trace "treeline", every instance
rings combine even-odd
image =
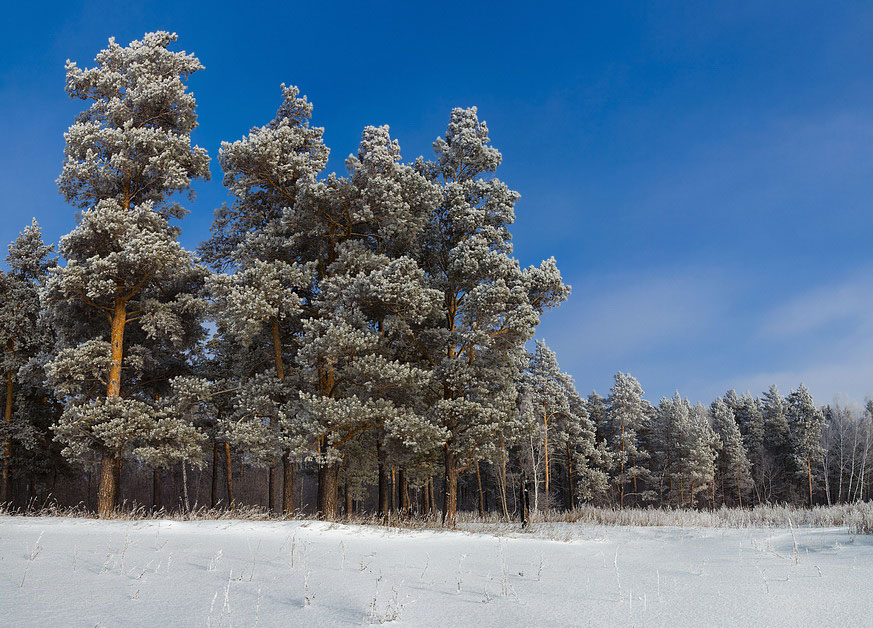
[[[346,160],[346,175],[324,175],[329,153],[320,127],[311,126],[312,104],[293,87],[282,86],[282,100],[274,119],[233,143],[223,143],[218,158],[233,202],[217,210],[210,237],[194,254],[178,244],[179,225],[192,179],[209,177],[209,156],[189,138],[197,123],[195,101],[185,81],[203,66],[193,55],[168,50],[176,36],[159,31],[123,47],[111,41],[88,70],[68,61],[66,91],[88,105],[68,130],[59,190],[79,212],[76,227],[55,248],[45,245],[35,222],[10,246],[6,270],[0,277],[0,332],[4,385],[3,474],[1,501],[20,504],[51,493],[63,503],[83,499],[107,517],[122,499],[173,507],[262,503],[277,513],[308,509],[328,519],[355,512],[441,515],[451,525],[458,507],[497,510],[508,516],[528,502],[534,508],[574,508],[577,503],[704,505],[861,500],[869,496],[872,405],[863,416],[838,407],[819,409],[803,387],[783,399],[773,388],[761,400],[730,393],[707,409],[676,396],[651,406],[633,377],[619,373],[608,397],[581,397],[545,343],[527,353],[541,314],[569,295],[553,259],[525,269],[513,257],[509,230],[519,195],[494,175],[502,160],[475,108],[453,110],[444,136],[434,141],[434,158],[404,162],[388,127],[366,127],[357,153]]]

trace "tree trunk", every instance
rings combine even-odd
[[[445,475],[444,504],[442,516],[442,524],[445,526],[454,527],[457,507],[457,485],[458,475],[456,458],[454,453],[446,445],[445,450]]]
[[[286,378],[283,359],[283,349],[278,319],[274,316],[271,320],[271,326],[274,356],[274,362],[278,379],[284,382]],[[268,504],[268,508],[271,515],[275,513],[276,469],[275,460],[269,469],[268,488],[269,493]],[[282,457],[283,463],[283,488],[287,478],[287,453]],[[289,511],[285,509],[286,498],[283,491],[283,513],[288,514]],[[271,419],[271,426],[278,430],[278,425],[273,425],[275,419]]]
[[[811,460],[809,454],[807,457],[808,485],[809,495],[809,506],[812,507],[813,505],[813,489],[811,469]]]
[[[501,503],[504,519],[509,520],[509,512],[507,496],[507,454],[503,437],[501,437],[501,459],[500,482],[500,487]]]
[[[430,503],[429,490],[430,486],[428,481],[426,481],[423,486],[421,492],[421,511],[425,517],[431,515],[430,507]]]
[[[191,511],[188,489],[187,472],[187,466],[184,460],[181,462],[182,474],[183,496],[183,501],[186,513]]]
[[[115,506],[116,494],[115,459],[108,454],[104,454],[101,461],[100,475],[98,489],[98,518],[110,518],[114,512]]]
[[[378,495],[377,514],[384,519],[388,516],[389,499],[388,492],[388,484],[386,471],[384,461],[384,452],[382,448],[381,440],[377,439],[376,443],[378,467]]]
[[[234,489],[232,467],[232,461],[230,444],[226,441],[224,445],[225,455],[225,479],[226,485],[227,507],[231,510],[234,506]]]
[[[435,485],[432,475],[428,480],[429,488],[428,495],[429,493],[429,512],[433,514],[437,510],[436,506]]]
[[[544,511],[548,509],[550,505],[550,464],[548,430],[548,416],[544,413],[543,418],[544,433],[543,431],[544,457]]]
[[[153,511],[158,511],[161,507],[161,495],[162,491],[161,476],[161,469],[157,468],[153,468],[152,481],[152,505]]]
[[[396,515],[397,511],[397,492],[396,488],[397,484],[396,479],[396,469],[392,466],[390,477],[390,507],[391,513]]]
[[[294,510],[294,476],[295,472],[294,465],[291,461],[287,452],[282,456],[283,472],[283,505],[282,507],[284,515],[291,515]]]
[[[214,509],[218,502],[218,478],[219,460],[220,456],[218,443],[214,441],[213,444],[213,450],[211,476],[210,507]]]
[[[277,465],[275,461],[273,461],[268,470],[268,510],[271,515],[275,513],[275,503],[276,481],[277,470],[276,469]]]
[[[111,322],[110,336],[111,352],[111,361],[107,385],[107,398],[119,397],[121,393],[121,388],[123,353],[123,346],[125,327],[127,320],[127,301],[121,297],[116,297]]]
[[[353,513],[353,503],[352,494],[347,480],[344,487],[345,507],[345,514],[347,518],[351,517]]]
[[[478,513],[480,517],[484,517],[485,511],[485,496],[481,476],[480,465],[478,459],[476,462],[476,473],[478,493]]]
[[[624,454],[625,449],[624,434],[624,421],[623,417],[621,421],[620,442],[620,447],[621,451],[620,458],[620,479],[621,483],[620,488],[620,508],[623,509],[625,492],[625,485],[626,479],[624,476],[625,467]]]
[[[2,469],[2,484],[0,484],[0,503],[11,502],[10,487],[10,470],[13,447],[11,432],[12,415],[13,411],[14,381],[14,374],[11,369],[6,371],[6,380],[5,421],[7,430],[10,430],[9,434],[4,444],[4,455]]]
[[[569,510],[574,512],[576,500],[574,476],[572,462],[571,448],[568,442],[567,447],[567,468],[568,490],[568,496]]]
[[[111,362],[108,375],[107,388],[107,398],[112,399],[120,396],[122,371],[124,333],[127,320],[127,300],[122,297],[116,297],[110,325]],[[117,493],[115,470],[117,459],[104,453],[101,463],[101,470],[98,488],[98,517],[103,518],[111,516],[114,510]]]
[[[336,462],[319,466],[318,479],[318,516],[323,519],[332,521],[337,518],[338,500],[338,482],[339,468]]]
[[[407,517],[411,514],[409,494],[408,478],[404,469],[400,467],[398,474],[399,506],[401,517]]]

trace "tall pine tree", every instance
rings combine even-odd
[[[173,194],[189,191],[192,178],[209,178],[207,151],[191,145],[190,134],[196,125],[195,100],[185,84],[189,76],[203,67],[193,55],[168,50],[176,35],[155,31],[123,48],[110,38],[109,46],[97,55],[95,68],[83,69],[67,61],[66,89],[70,96],[90,103],[66,133],[65,161],[58,185],[68,202],[83,210],[73,231],[61,240],[60,252],[67,262],[49,280],[48,296],[53,308],[53,322],[60,332],[60,352],[47,370],[67,406],[55,429],[68,457],[84,461],[99,456],[101,468],[97,511],[102,518],[111,515],[116,497],[115,473],[123,457],[161,434],[174,433],[182,448],[198,436],[193,429],[174,423],[177,419],[160,411],[145,377],[167,346],[184,353],[188,341],[184,319],[201,307],[196,296],[177,287],[187,277],[198,274],[192,256],[177,243],[178,229],[169,222],[185,214]]]

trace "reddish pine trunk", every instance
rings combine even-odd
[[[398,474],[399,507],[401,516],[404,517],[409,516],[411,511],[410,506],[408,478],[404,469],[400,467]]]
[[[318,483],[318,514],[320,518],[331,521],[337,519],[338,503],[338,482],[339,468],[336,462],[319,466]]]
[[[286,452],[282,457],[283,471],[283,514],[290,515],[294,512],[294,466]]]
[[[211,476],[210,506],[214,509],[218,502],[218,488],[219,460],[220,456],[219,451],[219,446],[217,442],[213,442],[213,450]]]
[[[388,486],[388,481],[384,461],[384,454],[381,441],[377,439],[376,446],[377,450],[378,472],[378,497],[377,512],[380,517],[385,518],[388,516],[389,503]]]
[[[275,512],[275,500],[276,478],[276,463],[273,461],[268,470],[268,510],[271,515]]]
[[[485,493],[484,493],[479,462],[477,459],[475,467],[476,467],[476,473],[478,493],[478,513],[480,517],[484,516],[486,508],[485,499]]]
[[[457,508],[457,486],[458,474],[456,456],[446,445],[445,450],[445,477],[444,504],[442,522],[444,526],[454,527]]]
[[[101,518],[107,518],[111,517],[114,511],[116,498],[116,464],[114,459],[106,453],[101,460],[100,476],[98,490],[98,516]]]
[[[232,468],[232,462],[230,444],[225,442],[224,446],[225,452],[225,474],[226,484],[227,502],[228,508],[234,508],[234,488]]]
[[[346,482],[344,486],[345,508],[345,513],[347,518],[352,516],[353,512],[353,503],[352,494],[348,482]]]
[[[127,299],[118,296],[115,301],[114,308],[111,318],[110,334],[111,354],[111,362],[108,376],[107,389],[107,398],[116,398],[120,396],[121,390],[124,333],[127,320]],[[103,518],[110,517],[114,510],[117,492],[115,467],[121,460],[107,453],[103,453],[98,491],[98,517]]]
[[[153,511],[158,511],[161,507],[161,495],[162,491],[161,472],[157,467],[153,469],[152,504]]]

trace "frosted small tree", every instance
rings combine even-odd
[[[797,467],[802,475],[806,476],[808,492],[809,506],[813,506],[813,480],[812,465],[813,461],[818,462],[824,452],[822,445],[822,435],[825,423],[823,414],[815,405],[812,397],[807,388],[802,384],[798,388],[790,393],[786,402],[786,417],[790,430]]]
[[[752,485],[751,466],[744,448],[741,434],[732,409],[723,399],[715,399],[710,408],[710,413],[713,430],[719,441],[718,447],[717,470],[723,484],[727,478],[733,484],[736,491],[738,506],[743,507],[742,491]]]
[[[48,270],[56,261],[51,257],[52,247],[44,244],[39,226],[35,219],[9,247],[9,252],[6,259],[8,270],[0,275],[0,340],[2,371],[5,385],[3,391],[4,404],[2,432],[2,482],[0,486],[0,503],[11,501],[10,482],[12,473],[13,447],[16,443],[30,449],[35,447],[38,435],[34,415],[41,413],[34,407],[26,409],[17,406],[16,401],[26,402],[25,396],[45,396],[44,381],[39,368],[30,368],[31,373],[24,379],[22,371],[30,361],[41,362],[40,354],[50,350],[51,334],[41,317],[39,292],[45,282]],[[47,408],[45,404],[36,403],[43,406],[43,415]]]
[[[606,414],[609,426],[609,443],[618,467],[618,474],[613,478],[619,493],[619,506],[624,507],[627,484],[632,482],[634,495],[638,493],[638,480],[647,475],[647,470],[641,464],[649,457],[649,453],[642,449],[636,434],[647,425],[649,419],[646,409],[646,405],[642,397],[643,391],[638,381],[632,375],[619,372],[614,375],[614,384],[606,401],[607,409]]]
[[[91,102],[65,135],[65,161],[58,185],[68,202],[83,210],[75,229],[61,240],[60,252],[68,262],[51,276],[46,294],[53,311],[53,322],[61,331],[61,350],[48,369],[57,391],[68,403],[55,431],[69,458],[85,460],[96,454],[101,460],[98,512],[104,518],[113,512],[116,492],[115,469],[122,457],[158,434],[176,434],[183,449],[197,433],[155,410],[154,401],[141,394],[143,379],[136,377],[147,371],[154,356],[147,345],[155,343],[185,351],[185,318],[202,307],[191,292],[165,289],[197,271],[192,256],[177,242],[178,230],[168,222],[185,214],[172,195],[189,191],[192,178],[209,178],[206,150],[191,145],[190,134],[196,125],[195,100],[186,88],[186,78],[203,67],[193,55],[168,50],[176,35],[157,31],[123,48],[112,40],[96,57],[96,67],[83,70],[68,60],[66,88],[71,97]],[[130,345],[125,338],[139,332],[140,342]]]

